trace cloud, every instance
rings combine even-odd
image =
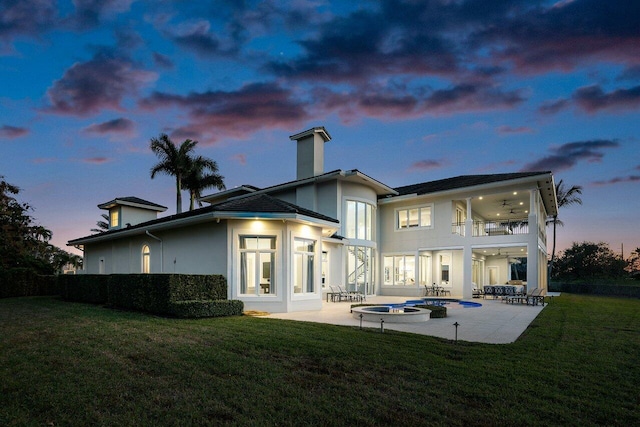
[[[636,24],[640,19],[640,3],[633,1],[605,2],[598,0],[559,1],[550,7],[547,2],[509,2],[509,6],[500,2],[504,12],[476,29],[469,39],[476,45],[492,50],[490,62],[503,65],[505,60],[514,65],[516,70],[523,73],[545,72],[553,69],[565,71],[570,70],[585,62],[603,60],[616,63],[631,64],[637,63],[637,58],[640,53],[640,27]],[[470,5],[479,2],[464,2]]]
[[[34,37],[52,28],[57,20],[56,2],[53,0],[3,0],[0,6],[0,48],[3,44],[8,46],[17,36],[29,36]]]
[[[94,164],[98,165],[110,162],[112,159],[102,156],[97,156],[95,157],[84,158],[80,160],[82,161],[80,162],[90,164]]]
[[[169,69],[174,68],[174,64],[172,60],[167,56],[159,53],[157,52],[153,52],[153,58],[154,62],[157,66],[162,68]]]
[[[93,124],[83,129],[83,133],[103,135],[104,134],[113,134],[111,133],[131,135],[135,132],[135,123],[127,118],[120,118],[97,124]]]
[[[540,159],[527,164],[520,171],[531,171],[550,170],[554,172],[570,169],[576,165],[579,161],[596,162],[600,162],[604,155],[603,149],[616,148],[620,146],[619,142],[615,140],[592,140],[588,141],[583,141],[566,143],[558,147],[550,148],[551,154]]]
[[[427,159],[423,160],[417,161],[411,164],[409,170],[426,171],[436,169],[443,167],[443,162],[439,160]]]
[[[640,106],[640,86],[636,86],[628,89],[618,89],[608,93],[604,92],[600,86],[596,85],[581,88],[574,92],[573,99],[578,107],[589,113],[593,113],[602,110],[613,110],[634,109]]]
[[[206,140],[200,142],[214,142],[221,136],[244,137],[258,130],[278,128],[287,129],[294,128],[309,118],[306,102],[300,101],[293,92],[274,83],[257,83],[244,86],[234,91],[221,91],[193,92],[185,96],[159,92],[155,92],[139,102],[140,107],[147,110],[177,106],[186,109],[190,122],[177,130],[184,134],[197,135]]]
[[[110,17],[129,10],[131,5],[136,0],[73,0],[75,8],[75,15],[71,18],[71,22],[79,29],[86,29],[98,26],[104,18]]]
[[[548,115],[555,114],[565,109],[570,105],[570,101],[567,99],[561,99],[563,98],[552,101],[549,101],[544,103],[539,107],[538,111],[543,114]]]
[[[247,161],[246,154],[237,154],[233,156],[232,155],[232,159],[241,165],[246,165]]]
[[[86,62],[78,62],[65,71],[64,75],[47,90],[47,95],[50,105],[45,107],[44,111],[53,113],[80,116],[87,116],[96,114],[105,109],[124,111],[121,102],[125,97],[136,94],[140,88],[158,78],[156,73],[139,68],[128,58],[103,49],[97,52],[92,59]]]
[[[515,127],[507,125],[501,125],[503,126],[500,126],[496,129],[497,133],[498,133],[502,135],[512,134],[531,133],[535,131],[531,128],[527,126],[517,126]]]
[[[426,88],[410,89],[394,86],[383,88],[372,85],[368,87],[357,88],[350,92],[335,92],[325,88],[315,90],[313,94],[314,106],[325,114],[337,113],[343,122],[348,123],[363,116],[376,117],[388,120],[419,117],[425,114],[442,115],[473,111],[483,111],[512,108],[526,100],[520,91],[503,91],[498,88],[479,83],[458,85],[443,89],[430,89]]]
[[[621,81],[629,80],[632,81],[640,80],[640,65],[635,65],[627,67],[621,74],[620,74],[616,80]]]
[[[613,185],[623,183],[633,183],[640,182],[640,175],[631,175],[623,177],[615,177],[611,179],[602,181],[593,181],[591,185],[600,186]]]
[[[595,113],[602,110],[609,110],[616,111],[637,109],[640,105],[640,86],[636,86],[628,89],[617,89],[607,93],[598,85],[583,86],[574,91],[570,98],[564,98],[545,103],[537,110],[543,114],[554,114],[573,105],[583,111],[589,113]]]
[[[27,135],[29,132],[29,130],[25,128],[12,126],[8,125],[2,125],[0,128],[0,138],[4,138],[11,139],[21,137]]]

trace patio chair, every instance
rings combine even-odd
[[[504,302],[513,304],[516,303],[524,303],[529,304],[529,299],[533,297],[533,293],[537,291],[536,290],[536,289],[532,290],[528,293],[519,293],[517,292],[513,295],[508,296],[504,298]]]
[[[545,302],[545,290],[541,288],[537,288],[532,291],[532,293],[527,297],[526,304],[529,305],[536,305],[540,304],[544,306]]]
[[[484,285],[483,299],[485,299],[489,296],[493,296],[494,294],[494,286],[490,285]]]
[[[339,286],[338,287],[340,294],[345,296],[345,300],[354,301],[358,301],[360,302],[364,300],[364,295],[356,291],[350,292],[348,292],[344,290]]]

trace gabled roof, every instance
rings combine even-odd
[[[182,225],[187,225],[214,219],[250,218],[271,219],[287,219],[301,221],[307,221],[327,226],[331,229],[337,228],[339,220],[315,212],[265,194],[259,194],[220,203],[170,216],[149,221],[124,228],[112,230],[68,241],[67,245],[71,246],[110,239],[115,236],[117,237],[134,234],[141,234],[143,231]]]
[[[135,207],[140,208],[162,212],[167,210],[167,207],[151,202],[142,199],[137,197],[130,196],[126,197],[119,197],[108,202],[97,205],[101,209],[109,209],[115,206],[119,205]]]
[[[498,174],[476,175],[465,175],[444,179],[409,185],[395,188],[399,195],[403,195],[412,194],[421,195],[464,188],[469,187],[525,178],[543,175],[550,175],[551,172],[546,171],[544,172],[532,172],[510,173]]]

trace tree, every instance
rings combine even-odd
[[[163,133],[157,138],[151,138],[150,147],[152,151],[160,160],[150,171],[152,180],[157,173],[164,173],[175,177],[176,187],[176,209],[177,213],[182,213],[182,186],[185,174],[188,168],[190,154],[198,143],[189,139],[185,140],[178,148],[175,144],[167,135]]]
[[[628,261],[628,264],[625,270],[630,273],[631,277],[636,279],[640,279],[640,246],[632,252]]]
[[[220,190],[226,189],[224,182],[224,177],[218,174],[218,167],[216,162],[202,156],[188,158],[188,163],[187,170],[183,179],[183,187],[190,192],[190,205],[189,210],[193,210],[195,199],[200,198],[203,189],[214,187]]]
[[[97,227],[90,230],[92,232],[97,233],[101,233],[109,230],[109,218],[108,214],[100,214],[103,219],[96,222]]]
[[[560,208],[576,204],[582,204],[582,200],[578,195],[582,194],[582,186],[572,186],[568,189],[562,179],[556,184],[557,212],[548,223],[553,224],[553,238],[551,259],[549,263],[548,271],[549,279],[551,278],[553,268],[555,259],[556,247],[556,232],[557,226],[564,226],[563,222],[558,218]]]
[[[571,248],[565,250],[557,261],[557,268],[555,274],[557,278],[568,280],[580,280],[603,279],[616,278],[624,276],[626,263],[621,257],[613,252],[606,243],[596,243],[590,242],[576,243],[574,242]]]
[[[28,268],[39,274],[51,274],[57,271],[57,265],[64,260],[68,262],[78,262],[79,257],[70,254],[48,243],[52,237],[52,232],[43,226],[35,223],[33,218],[29,213],[32,209],[28,203],[21,203],[16,198],[20,191],[18,187],[5,181],[3,176],[0,176],[0,270],[9,270],[19,268]]]

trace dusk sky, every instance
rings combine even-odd
[[[118,197],[135,196],[169,207],[163,215],[175,214],[174,180],[164,174],[151,180],[149,171],[158,159],[149,150],[149,140],[165,131],[177,144],[188,138],[200,141],[196,152],[216,160],[228,188],[246,184],[264,187],[295,179],[295,145],[288,136],[315,126],[325,126],[333,138],[325,147],[325,170],[356,169],[392,187],[462,175],[552,170],[557,181],[583,186],[582,204],[559,211],[565,226],[558,230],[558,249],[565,249],[574,241],[604,241],[619,254],[622,243],[626,254],[640,246],[640,1],[592,0],[509,0],[269,1],[0,0],[0,175],[22,189],[19,199],[33,205],[36,221],[53,231],[52,243],[64,249],[68,240],[88,235],[103,212],[96,205]]]

